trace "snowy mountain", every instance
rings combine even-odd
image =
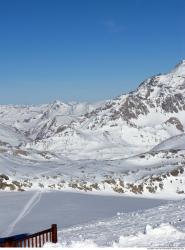
[[[55,120],[49,121],[37,136],[37,140],[27,144],[27,148],[33,148],[41,150],[50,150],[56,152],[63,152],[70,155],[74,152],[76,158],[80,159],[85,157],[98,158],[107,158],[109,154],[111,159],[114,157],[128,157],[151,149],[157,144],[170,137],[184,132],[185,124],[185,75],[184,70],[185,61],[181,61],[169,74],[155,76],[146,80],[139,86],[137,90],[128,94],[124,94],[113,100],[108,101],[103,105],[92,111],[85,114],[77,119],[68,119],[63,122],[55,116]]]
[[[184,60],[168,73],[154,76],[142,82],[135,91],[120,96],[112,100],[93,104],[85,103],[65,103],[58,101],[48,104],[37,106],[0,106],[0,117],[1,121],[0,130],[0,172],[5,176],[0,178],[0,187],[4,189],[22,190],[42,188],[51,189],[71,189],[101,192],[112,192],[132,194],[162,194],[166,196],[179,194],[183,195],[185,191],[185,180],[184,176],[185,156],[184,136],[185,126],[185,62]]]

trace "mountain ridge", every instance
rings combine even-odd
[[[129,141],[128,136],[122,131],[127,130],[132,134],[139,140],[138,144],[142,144],[146,144],[146,140],[142,143],[140,139],[139,137],[146,138],[150,137],[149,139],[153,145],[145,147],[145,150],[152,148],[156,142],[160,143],[161,141],[184,131],[185,119],[183,116],[185,108],[185,81],[184,77],[178,75],[172,71],[171,72],[163,75],[158,75],[150,78],[142,82],[136,90],[118,97],[112,100],[107,101],[102,105],[85,114],[82,114],[77,120],[73,119],[67,124],[62,124],[59,130],[57,125],[53,123],[49,129],[39,137],[37,143],[33,142],[30,147],[40,148],[43,141],[43,147],[59,151],[58,148],[64,150],[64,146],[61,141],[63,140],[65,145],[66,150],[67,144],[72,147],[76,142],[76,147],[84,147],[85,141],[80,145],[79,141],[83,141],[84,136],[82,134],[87,134],[89,144],[91,144],[91,139],[94,132],[94,137],[99,137],[100,141],[106,140],[125,145],[133,144],[135,139],[131,136]],[[185,70],[184,61],[175,67],[183,75]],[[56,140],[55,140],[58,136],[60,142],[58,147]],[[51,147],[52,141],[52,136],[54,141],[55,147]],[[116,139],[118,136],[120,140]],[[155,120],[151,117],[155,117]],[[94,145],[94,139],[92,143]]]

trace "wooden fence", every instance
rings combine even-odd
[[[29,235],[24,236],[16,239],[16,236],[9,237],[2,239],[1,238],[0,247],[21,247],[19,248],[26,247],[32,247],[30,248],[37,247],[41,247],[47,242],[57,243],[57,226],[56,224],[52,224],[51,228],[50,228],[46,230]]]

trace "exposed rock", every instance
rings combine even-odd
[[[168,125],[169,124],[175,125],[176,128],[181,131],[184,132],[184,129],[182,124],[179,120],[179,119],[175,117],[172,117],[170,118],[164,123]]]
[[[8,176],[4,174],[0,174],[0,179],[9,180],[9,177]]]

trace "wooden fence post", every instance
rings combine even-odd
[[[52,243],[57,243],[57,224],[52,224],[51,228],[52,232]]]

